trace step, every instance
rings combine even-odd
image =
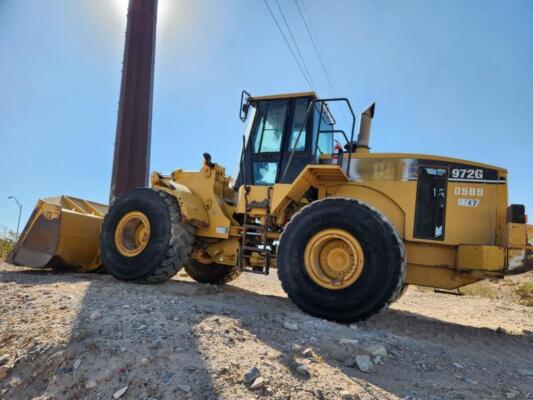
[[[264,226],[260,225],[252,224],[243,224],[242,227],[248,229],[260,230],[264,230]]]

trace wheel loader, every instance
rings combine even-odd
[[[228,283],[244,272],[267,274],[276,267],[281,284],[291,300],[304,311],[315,316],[342,322],[364,319],[385,309],[402,294],[408,284],[452,290],[484,279],[496,279],[533,270],[533,225],[528,225],[524,205],[508,205],[507,170],[495,166],[452,158],[417,154],[387,154],[369,152],[369,139],[374,104],[361,114],[357,141],[354,136],[356,118],[347,98],[320,99],[313,92],[256,97],[244,92],[241,97],[240,118],[248,122],[237,172],[232,177],[206,153],[199,171],[175,170],[167,175],[157,172],[151,173],[151,187],[137,188],[114,200],[109,207],[69,196],[40,199],[10,257],[12,263],[38,268],[68,267],[82,271],[94,271],[103,268],[120,280],[154,283],[167,281],[183,267],[195,281],[213,284]],[[339,130],[332,108],[343,105],[351,119],[351,129]]]

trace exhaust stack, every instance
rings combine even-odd
[[[372,120],[374,116],[375,104],[376,103],[372,103],[361,115],[359,131],[357,143],[357,152],[368,152],[369,148],[369,144]]]

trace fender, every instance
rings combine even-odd
[[[205,228],[209,226],[209,219],[204,205],[198,196],[193,193],[189,188],[184,185],[165,179],[159,175],[156,176],[152,175],[152,186],[154,189],[164,191],[175,197],[178,202],[182,216],[184,221],[199,228]]]
[[[352,198],[363,202],[378,210],[386,216],[389,221],[393,224],[401,238],[405,240],[405,213],[398,203],[394,201],[391,197],[375,188],[358,184],[347,184],[334,187],[328,187],[328,193],[329,195]]]

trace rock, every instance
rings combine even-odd
[[[118,399],[123,396],[126,392],[128,388],[128,386],[124,386],[124,387],[116,391],[113,395],[113,399]]]
[[[0,366],[2,366],[6,364],[8,362],[9,358],[7,355],[1,355],[0,358]]]
[[[525,376],[533,377],[533,369],[519,369],[518,372],[520,375]]]
[[[354,357],[349,357],[345,359],[343,363],[346,367],[355,367],[356,363],[356,358]]]
[[[349,327],[350,329],[357,330],[358,328],[357,324],[350,324]]]
[[[181,385],[177,385],[177,388],[186,393],[190,393],[192,389],[191,386],[183,384],[179,384]]]
[[[9,385],[12,388],[16,388],[20,386],[23,382],[20,378],[16,377],[14,377],[10,380]]]
[[[150,360],[147,358],[143,358],[140,360],[140,364],[144,366],[146,366],[150,364]]]
[[[355,400],[355,398],[350,392],[346,390],[342,390],[339,394],[342,400]]]
[[[80,359],[76,359],[73,364],[74,371],[75,370],[76,370],[80,367],[82,360]]]
[[[291,347],[292,351],[298,351],[302,349],[302,346],[298,344],[294,343]]]
[[[368,355],[359,355],[355,357],[355,361],[360,371],[367,373],[370,372],[373,368],[373,364]]]
[[[75,353],[74,349],[71,348],[67,350],[65,356],[65,360],[72,360],[74,358],[75,354]]]
[[[378,357],[384,358],[388,356],[386,348],[382,345],[377,344],[375,345],[368,346],[364,349],[373,357]]]
[[[453,363],[453,366],[458,369],[463,369],[464,367],[462,364],[458,363]]]
[[[517,389],[511,388],[505,394],[506,398],[509,399],[513,399],[520,395],[520,393]]]
[[[100,311],[94,311],[89,315],[89,319],[91,320],[95,320],[101,318],[101,314]]]
[[[56,352],[51,355],[51,358],[59,360],[60,359],[65,359],[66,357],[66,352],[63,350],[61,350]]]
[[[359,343],[360,342],[356,339],[342,338],[339,340],[339,344],[342,345],[358,345]]]
[[[256,367],[252,367],[244,374],[243,378],[243,382],[246,384],[250,384],[255,381],[255,379],[259,377],[260,376],[260,372],[258,368]]]
[[[310,378],[311,377],[311,373],[308,366],[304,364],[298,364],[296,367],[296,371],[302,376],[306,378]]]
[[[285,322],[283,325],[284,328],[288,330],[294,331],[298,330],[298,325],[295,323]]]
[[[306,348],[302,353],[302,355],[308,358],[312,358],[314,357],[314,353],[312,349],[313,348]]]
[[[97,382],[95,380],[91,380],[91,379],[86,381],[85,386],[86,389],[92,389],[97,387]]]
[[[72,373],[74,369],[70,367],[63,367],[58,369],[57,368],[56,373],[58,375]]]
[[[262,388],[265,386],[265,382],[264,378],[259,376],[253,382],[250,387],[250,389],[255,390]]]
[[[312,393],[313,393],[314,397],[320,400],[324,400],[325,398],[323,393],[322,390],[318,389],[314,389]]]
[[[103,380],[107,382],[111,380],[115,375],[115,371],[112,369],[107,369],[104,373],[102,377]]]
[[[7,377],[10,371],[10,368],[6,366],[1,366],[0,369],[0,379],[3,379]]]

